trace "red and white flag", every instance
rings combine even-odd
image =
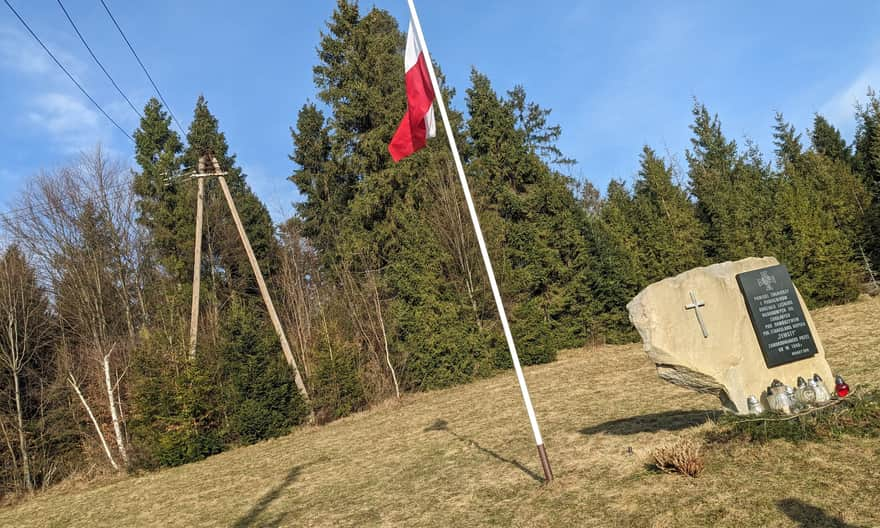
[[[407,42],[405,56],[405,77],[408,109],[390,143],[388,149],[393,159],[397,162],[419,150],[425,146],[427,138],[436,137],[436,125],[434,116],[433,103],[435,97],[426,60],[414,30],[412,22],[410,22],[407,37]]]

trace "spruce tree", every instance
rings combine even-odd
[[[262,272],[270,278],[277,268],[278,249],[272,221],[267,209],[247,184],[246,176],[236,164],[235,154],[229,154],[225,134],[220,130],[218,121],[210,111],[203,95],[198,97],[187,138],[188,145],[182,157],[183,168],[188,171],[196,172],[200,156],[216,156],[222,171],[226,172],[225,178]],[[206,180],[205,234],[204,248],[205,261],[224,272],[222,276],[215,273],[208,274],[208,279],[216,277],[222,284],[211,284],[214,288],[222,286],[231,291],[246,291],[254,296],[258,295],[256,284],[247,256],[216,178]],[[213,170],[209,163],[207,170]]]
[[[303,235],[309,238],[311,244],[320,249],[320,254],[330,259],[325,262],[330,264],[336,251],[338,227],[345,218],[347,205],[354,195],[356,178],[345,178],[341,172],[331,165],[331,152],[332,144],[324,114],[313,103],[307,103],[300,110],[297,119],[296,128],[291,129],[294,151],[289,157],[298,167],[289,178],[297,187],[304,200],[297,204],[297,211],[303,226]]]
[[[857,124],[855,146],[854,164],[857,171],[861,172],[872,187],[880,185],[880,99],[873,90],[868,90],[868,101],[863,105],[859,105],[856,112]]]
[[[782,113],[778,111],[775,116],[774,135],[774,142],[777,165],[781,170],[788,164],[797,164],[803,153],[803,146],[800,140],[800,135],[790,123],[786,122]]]
[[[880,99],[873,90],[869,90],[867,103],[858,107],[856,115],[857,123],[855,146],[854,165],[855,169],[863,178],[871,195],[871,201],[866,209],[865,222],[866,228],[865,243],[865,249],[870,255],[874,270],[880,269]]]
[[[638,250],[648,283],[672,276],[705,263],[705,230],[696,217],[695,208],[688,198],[686,192],[674,183],[672,172],[650,147],[645,146],[641,158],[641,167],[635,184],[632,205],[633,213],[629,222],[633,223],[639,242],[633,252]]]
[[[841,161],[847,164],[851,164],[853,160],[851,150],[837,128],[830,124],[825,117],[817,113],[814,117],[813,127],[810,133],[811,144],[814,151],[836,161]]]
[[[132,358],[132,409],[129,421],[129,429],[135,449],[135,463],[137,467],[153,468],[163,466],[175,466],[203,459],[223,450],[222,425],[227,406],[219,389],[224,383],[218,372],[215,350],[202,347],[194,362],[185,361],[186,344],[177,329],[159,327],[145,334]]]
[[[375,272],[381,297],[392,299],[385,319],[393,362],[405,365],[402,383],[407,388],[432,388],[465,381],[490,372],[493,351],[489,344],[496,331],[479,321],[486,309],[473,303],[484,301],[479,291],[469,296],[461,286],[465,281],[450,249],[430,221],[440,216],[435,193],[443,168],[452,165],[441,129],[424,150],[398,164],[393,163],[386,146],[406,109],[403,57],[405,40],[395,20],[388,12],[374,8],[362,16],[356,4],[340,0],[321,37],[314,73],[318,99],[326,106],[327,115],[308,104],[301,108],[293,134],[295,171],[291,178],[306,200],[297,207],[311,242],[319,251],[324,281],[339,281],[340,270],[360,276]],[[334,376],[347,377],[345,362],[332,361],[327,368],[341,369]],[[451,112],[453,127],[461,123],[461,115]],[[373,360],[368,355],[357,360],[363,365]]]
[[[860,182],[844,161],[830,158],[814,151],[804,152],[794,127],[785,121],[781,114],[777,112],[774,136],[779,171],[775,202],[781,216],[784,239],[778,244],[780,260],[787,265],[801,293],[810,304],[817,305],[851,300],[856,293],[856,280],[858,269],[854,251],[858,244],[858,232],[860,216],[852,198],[859,195]]]
[[[162,108],[158,100],[151,98],[145,107],[139,128],[134,132],[135,146],[135,159],[142,169],[134,175],[134,191],[137,196],[138,220],[149,231],[150,245],[158,261],[170,276],[178,282],[184,282],[191,273],[191,250],[193,237],[194,197],[190,182],[182,180],[179,173],[180,163],[179,156],[183,149],[179,136],[170,128],[171,118]]]
[[[582,231],[586,216],[572,193],[567,179],[549,167],[548,162],[566,162],[556,146],[560,128],[547,125],[548,110],[527,101],[524,89],[517,87],[504,98],[497,96],[486,76],[473,70],[466,100],[468,108],[467,143],[468,170],[480,199],[489,246],[499,258],[499,281],[509,303],[514,334],[522,344],[526,363],[553,359],[556,349],[583,343],[590,316],[590,306],[573,302],[576,278],[583,270],[574,263],[585,264],[583,257],[590,249]]]
[[[639,236],[636,230],[636,218],[633,197],[622,181],[611,179],[598,215],[588,216],[584,225],[584,233],[590,249],[583,265],[587,271],[582,286],[582,302],[591,306],[592,317],[588,324],[588,336],[591,341],[616,343],[630,342],[637,337],[630,322],[625,306],[648,282],[645,269],[642,263],[645,257]]]
[[[780,261],[787,265],[798,289],[809,305],[813,307],[831,303],[841,303],[853,300],[858,294],[857,284],[860,268],[853,250],[854,242],[841,227],[840,218],[843,209],[835,205],[833,186],[857,183],[846,166],[815,153],[810,152],[803,155],[797,164],[787,164],[781,177],[776,200],[783,223],[784,240],[779,253]]]
[[[197,171],[200,156],[216,156],[263,272],[271,281],[278,257],[273,225],[267,210],[250,189],[243,174],[203,96],[198,98],[187,139],[185,151],[170,127],[170,120],[154,100],[147,106],[141,127],[136,133],[138,159],[143,171],[135,177],[141,223],[147,228],[149,244],[168,274],[153,286],[153,294],[148,300],[159,324],[146,330],[133,359],[133,412],[130,428],[137,447],[140,466],[176,465],[200,459],[221,451],[224,447],[276,435],[298,421],[303,412],[295,387],[290,394],[293,377],[284,364],[276,337],[267,320],[248,259],[216,179],[205,180],[205,226],[203,236],[203,291],[201,311],[205,315],[195,361],[188,360],[181,329],[188,323],[196,199],[194,182],[175,173],[180,165],[183,175]],[[242,303],[247,304],[247,320],[243,322]],[[253,391],[252,398],[241,397],[241,393]]]
[[[735,260],[749,256],[773,255],[777,246],[779,229],[772,209],[775,184],[769,166],[763,159],[760,152],[753,143],[747,143],[745,152],[740,153],[734,141],[728,141],[722,133],[721,124],[717,116],[711,117],[704,104],[696,102],[693,109],[694,123],[691,127],[694,136],[691,140],[692,148],[686,152],[689,167],[690,191],[696,199],[698,217],[705,226],[707,234],[707,255],[711,261]]]
[[[612,179],[606,190],[606,197],[602,205],[600,216],[605,233],[605,237],[618,247],[636,263],[638,272],[637,283],[641,286],[648,284],[647,271],[642,264],[646,259],[641,238],[638,231],[638,218],[633,196],[623,181]]]
[[[227,443],[248,444],[287,433],[291,427],[303,422],[309,414],[309,409],[299,393],[285,361],[278,352],[279,346],[278,338],[261,315],[257,300],[234,295],[223,321],[221,350],[219,356],[220,369],[223,380],[224,402],[228,419]]]
[[[300,112],[293,134],[296,170],[292,178],[307,200],[298,209],[329,273],[341,262],[354,273],[380,269],[380,287],[391,302],[392,348],[405,365],[405,384],[411,388],[443,386],[486,374],[494,366],[508,366],[487,287],[480,279],[479,260],[462,265],[463,254],[473,250],[449,240],[472,240],[468,224],[444,225],[442,219],[462,216],[460,205],[448,206],[463,198],[446,183],[452,163],[442,135],[420,152],[399,164],[392,164],[386,145],[405,110],[402,55],[405,41],[396,23],[386,12],[374,9],[362,16],[356,4],[340,1],[322,36],[315,73],[318,98],[327,106],[327,117],[308,103]],[[584,213],[569,190],[569,181],[548,166],[568,162],[555,145],[561,129],[548,123],[549,111],[527,100],[524,89],[516,87],[505,98],[497,96],[486,79],[475,73],[469,96],[470,117],[464,130],[459,113],[451,112],[453,129],[464,137],[465,155],[484,229],[514,324],[525,362],[547,361],[558,346],[582,343],[590,305],[574,301],[573,277],[585,271],[574,263],[585,263]],[[458,229],[453,237],[443,231]],[[440,191],[446,201],[437,200]]]

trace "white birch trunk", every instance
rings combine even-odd
[[[84,397],[73,375],[69,373],[68,377],[68,381],[75,391],[88,414],[95,428],[109,462],[114,469],[118,471],[119,467],[113,457],[100,426],[87,402]]]
[[[372,280],[374,288],[374,297],[379,325],[381,329],[386,361],[392,376],[396,394],[396,398],[400,400],[400,394],[399,385],[394,367],[393,366],[390,357],[390,353],[386,331],[378,291],[378,286],[373,278]]]
[[[117,407],[117,402],[114,396],[114,386],[111,382],[109,359],[112,352],[112,347],[110,351],[102,357],[102,366],[104,373],[105,382],[108,401],[115,437],[119,453],[126,467],[129,462],[128,456],[124,441],[119,414]]]
[[[20,445],[23,475],[25,486],[28,491],[33,491],[33,483],[30,472],[29,458],[24,434],[23,417],[21,403],[19,377],[18,372],[14,370],[13,374],[18,426],[18,433]]]

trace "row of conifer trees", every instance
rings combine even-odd
[[[324,423],[402,393],[445,387],[490,375],[511,365],[443,131],[415,156],[395,165],[386,146],[406,106],[402,77],[404,37],[397,21],[384,11],[340,0],[319,41],[315,101],[303,104],[292,127],[291,182],[302,196],[295,216],[277,227],[250,188],[204,98],[198,100],[186,139],[179,136],[159,102],[150,100],[135,136],[137,169],[132,178],[99,151],[66,168],[40,175],[21,199],[21,213],[4,225],[15,241],[0,261],[0,321],[14,329],[0,336],[3,450],[0,489],[5,492],[41,487],[92,467],[147,468],[182,464],[236,446],[283,434],[311,417]],[[556,146],[562,130],[550,122],[550,111],[529,100],[521,86],[499,94],[486,75],[473,70],[462,108],[451,117],[523,363],[551,362],[560,348],[636,340],[624,306],[646,284],[697,266],[750,256],[774,255],[787,266],[810,307],[852,301],[880,263],[880,101],[872,92],[855,112],[856,134],[851,145],[819,114],[805,139],[777,114],[774,153],[769,159],[750,141],[741,146],[724,135],[720,121],[699,102],[693,104],[692,142],[683,169],[645,146],[633,183],[612,181],[605,193],[567,175],[573,163]],[[279,310],[306,386],[298,390],[263,306],[245,254],[215,180],[207,181],[198,349],[190,358],[188,335],[196,197],[194,183],[185,177],[205,154],[218,157]]]

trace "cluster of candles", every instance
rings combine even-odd
[[[814,374],[812,378],[806,380],[802,377],[797,377],[797,388],[784,384],[775,378],[766,391],[766,400],[770,410],[790,414],[830,400],[832,396],[828,391],[822,379],[818,374]],[[837,375],[835,379],[834,395],[839,398],[844,398],[849,394],[850,389],[841,376]],[[749,414],[758,415],[765,411],[760,400],[755,396],[749,396],[748,401]]]

